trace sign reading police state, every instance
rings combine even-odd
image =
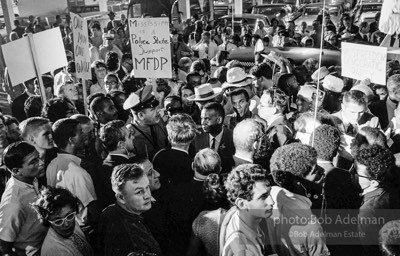
[[[169,22],[168,18],[131,18],[129,21],[129,26],[130,38],[133,60],[133,68],[135,77],[140,78],[172,78],[172,71],[171,54],[169,30]]]

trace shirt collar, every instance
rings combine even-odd
[[[396,109],[398,104],[394,102],[388,97],[386,101],[387,105],[388,105],[393,108]]]
[[[179,148],[173,147],[170,148],[178,151],[186,152],[184,153],[188,154],[188,152],[189,151],[185,150]]]
[[[248,162],[253,163],[253,160],[249,158],[245,157],[239,156],[237,154],[233,155],[237,158],[244,160]]]
[[[221,141],[222,137],[222,135],[224,130],[223,127],[221,131],[217,136],[213,137],[209,132],[209,139],[211,140],[213,138],[217,139],[215,140],[217,141]]]
[[[31,93],[27,90],[25,90],[25,91],[30,98],[30,96],[34,96],[36,95]]]
[[[332,164],[332,162],[330,161],[321,160],[317,160],[317,164]]]
[[[81,161],[82,160],[78,157],[72,154],[66,153],[58,153],[58,157],[61,158],[72,161],[73,162],[77,164],[78,165],[80,165]]]

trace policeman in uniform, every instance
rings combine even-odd
[[[134,129],[135,138],[134,143],[134,152],[137,157],[146,157],[151,160],[153,157],[159,150],[169,148],[168,135],[163,121],[160,115],[158,105],[159,107],[159,102],[152,93],[152,86],[149,84],[136,92],[131,94],[124,103],[123,107],[126,110],[130,109],[134,120],[128,126],[129,129]]]

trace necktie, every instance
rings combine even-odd
[[[351,124],[349,124],[347,128],[346,133],[347,134],[351,136],[355,136],[356,134],[355,127]]]
[[[152,126],[150,126],[151,136],[154,144],[157,144],[157,138],[155,130],[155,128],[152,124]]]
[[[212,141],[211,150],[212,148],[215,152],[215,145],[216,141],[215,136],[213,139],[212,137]]]
[[[363,38],[364,41],[368,41],[368,39],[367,35],[364,35]]]

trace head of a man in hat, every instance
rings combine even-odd
[[[254,97],[254,93],[252,84],[252,80],[250,76],[246,74],[246,73],[243,68],[237,67],[232,67],[234,68],[230,68],[227,72],[227,82],[224,83],[222,87],[228,95],[235,90],[239,89],[243,89],[246,90],[250,98]]]
[[[110,20],[114,20],[115,16],[115,13],[111,11],[108,13],[108,15],[110,19]]]
[[[356,90],[352,90],[354,91],[349,91],[344,94],[342,101],[342,114],[344,119],[343,121],[347,123],[354,124],[358,123],[357,122],[365,112],[367,108],[366,104],[367,104],[366,96],[363,92]]]
[[[305,86],[301,86],[296,99],[297,110],[301,113],[309,111],[313,111],[314,109],[316,97],[318,97],[317,107],[320,108],[322,105],[325,93],[323,91],[319,90],[317,95],[317,90],[314,86],[310,85],[303,85]]]
[[[149,126],[157,124],[161,118],[159,111],[159,102],[153,94],[151,85],[146,85],[145,87],[136,92],[131,94],[127,99],[124,104],[124,109],[130,109],[135,121],[136,122],[143,126]]]
[[[110,33],[106,33],[108,34],[103,34],[103,42],[104,46],[108,48],[110,51],[113,48],[114,44],[114,36],[115,38],[114,34]]]

